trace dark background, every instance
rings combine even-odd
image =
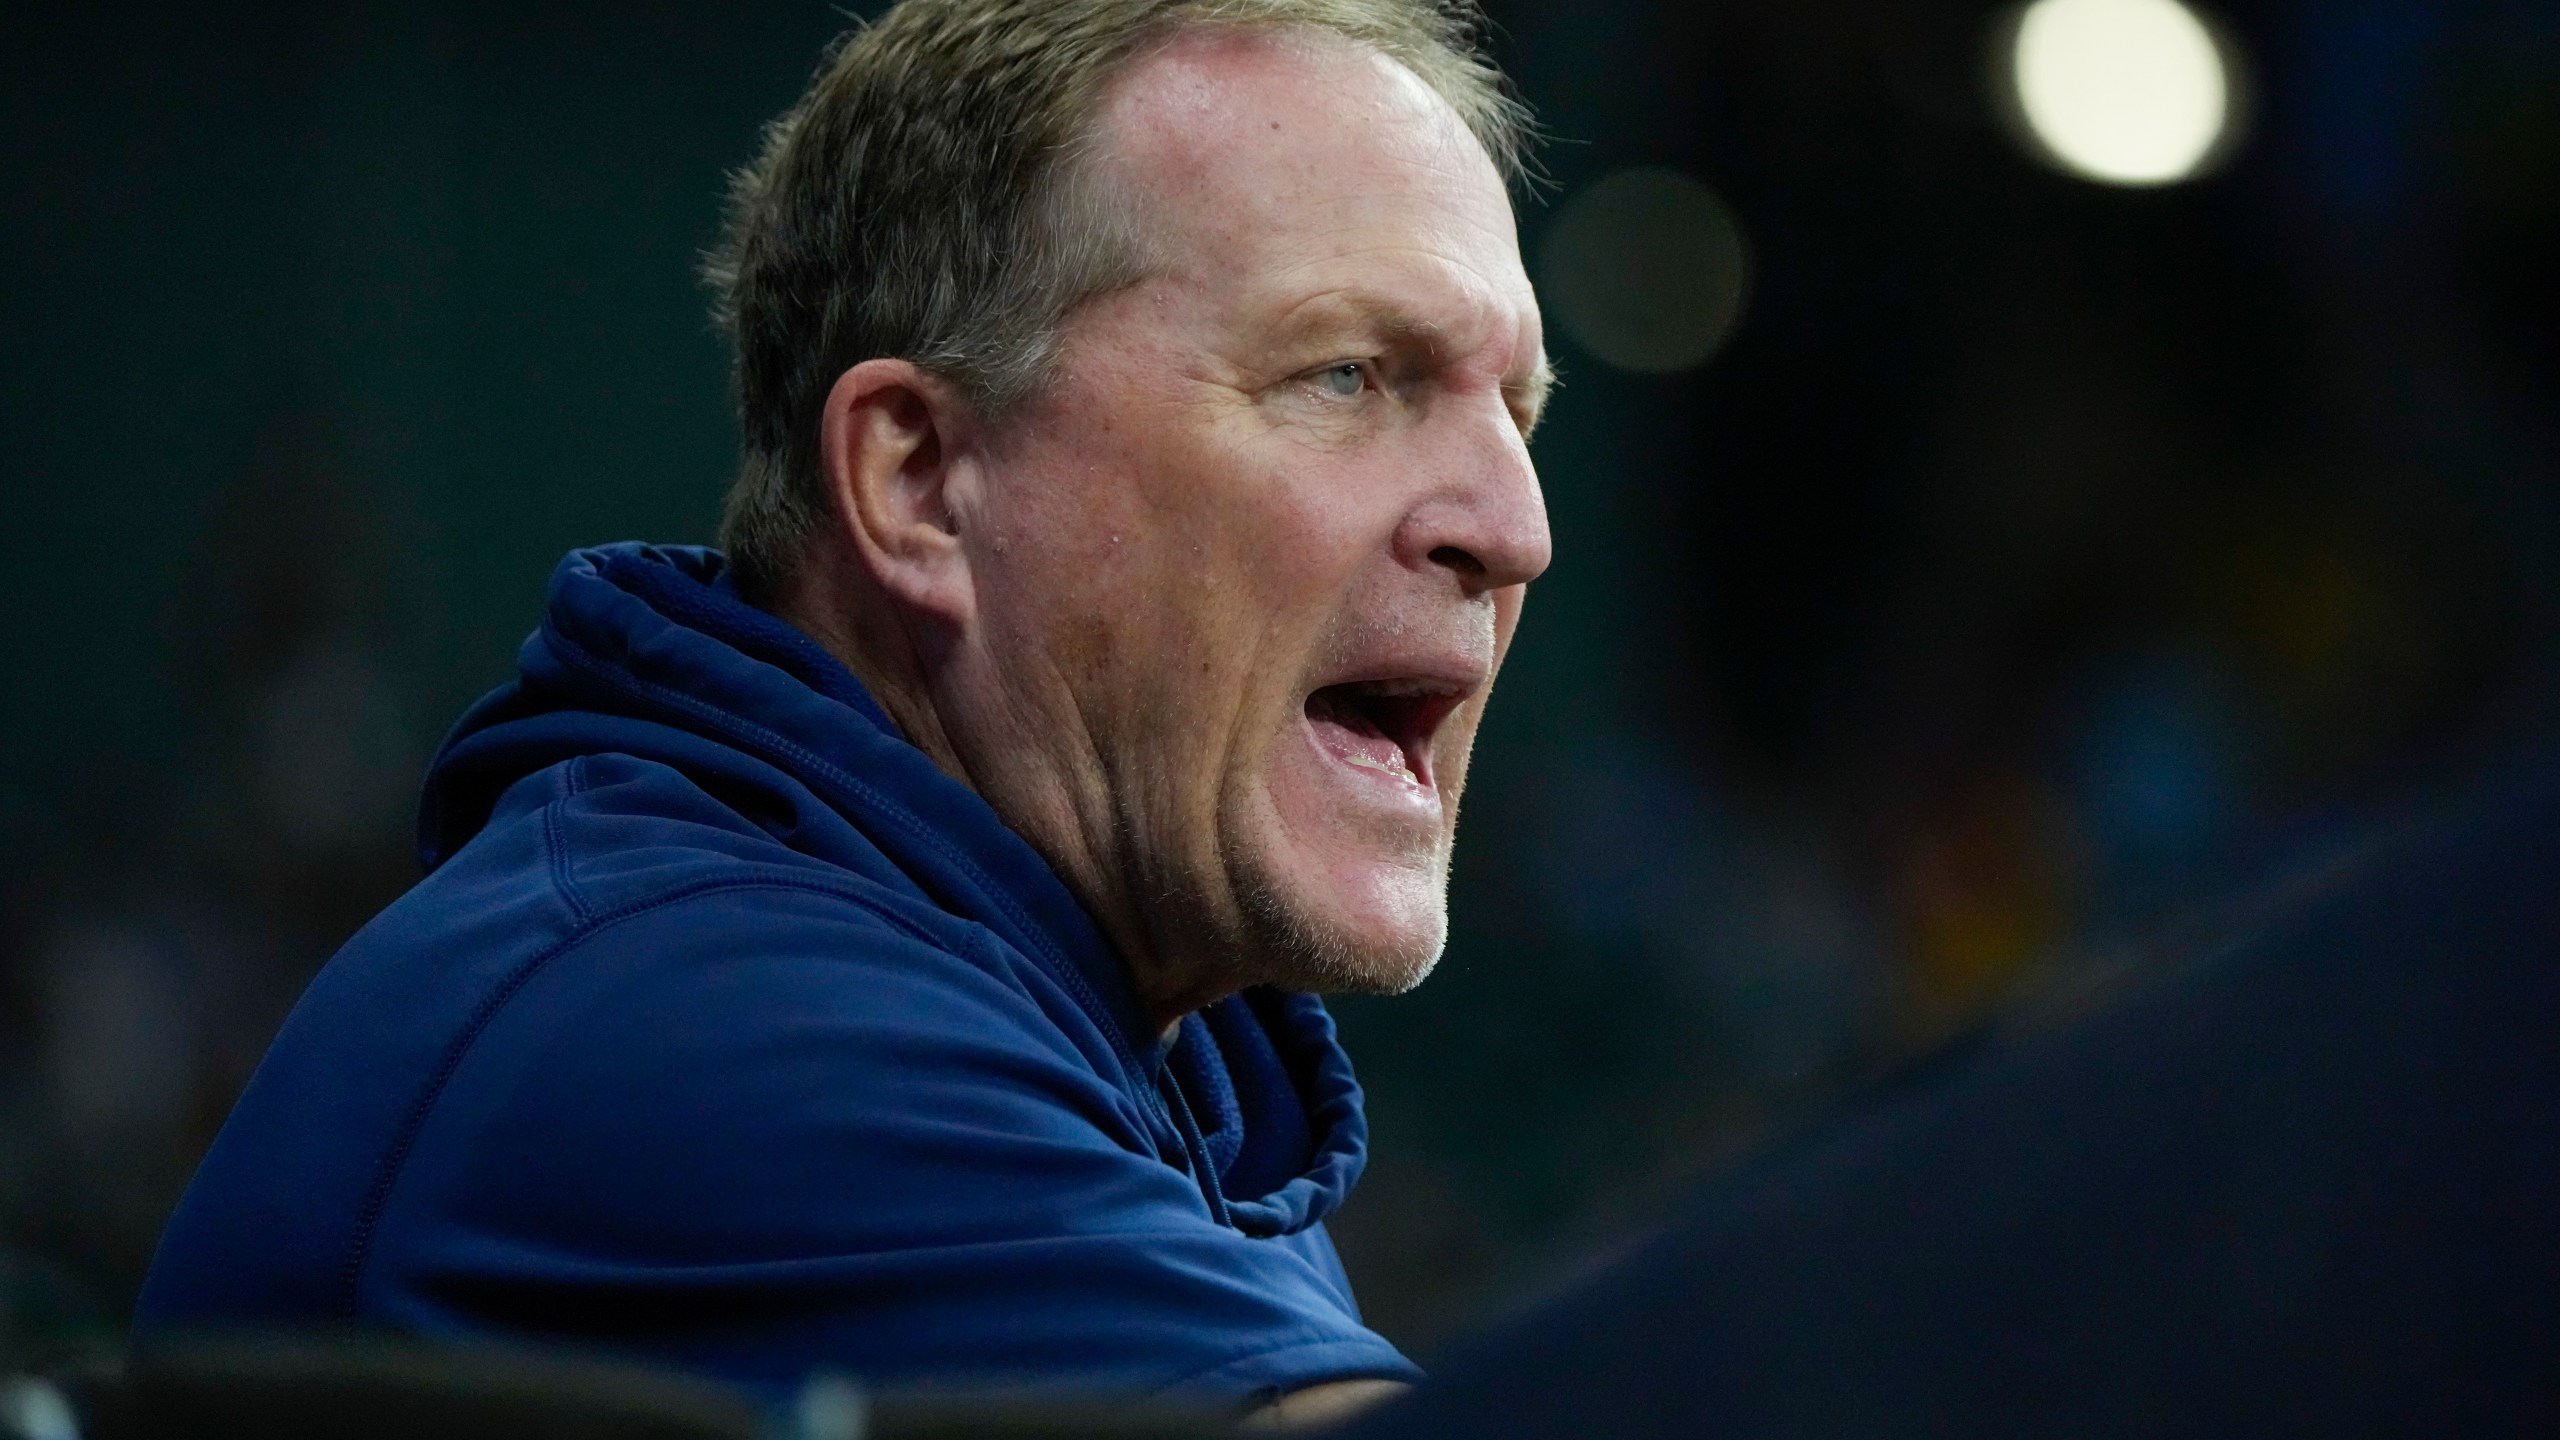
[[[1377,1325],[1423,1348],[1630,1234],[1681,1180],[1961,1037],[2001,1007],[2117,964],[2146,933],[2355,833],[2391,801],[2544,734],[2560,691],[2560,4],[2473,0],[2234,0],[2215,11],[2250,75],[2248,127],[2221,167],[2189,185],[2095,186],[2038,163],[2002,123],[1989,78],[1997,9],[1953,0],[1809,0],[1763,5],[1507,0],[1497,48],[1553,137],[1523,243],[1549,296],[1577,282],[1557,218],[1625,166],[1673,169],[1720,194],[1750,261],[1737,324],[1704,366],[1631,374],[1560,322],[1553,342],[1567,381],[1536,444],[1558,538],[1481,744],[1442,971],[1413,997],[1338,1007],[1371,1094],[1378,1158],[1336,1232]],[[343,936],[407,884],[410,788],[442,725],[506,671],[560,551],[609,538],[706,541],[733,456],[721,350],[691,272],[715,225],[721,184],[845,20],[832,5],[398,3],[17,8],[0,26],[0,675],[0,1348],[49,1353],[114,1339],[165,1210],[294,993]]]

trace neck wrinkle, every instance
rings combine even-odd
[[[891,601],[871,587],[850,582],[825,564],[807,564],[777,595],[773,613],[805,633],[855,676],[908,741],[925,754],[942,772],[987,800],[1007,826],[1039,852],[1087,912],[1118,958],[1154,1034],[1131,1037],[1142,1045],[1152,1039],[1159,1048],[1172,1039],[1183,1018],[1242,989],[1236,981],[1178,984],[1155,960],[1156,953],[1133,896],[1110,875],[1107,852],[1080,857],[1056,854],[1026,817],[1012,814],[974,777],[943,721],[912,637],[895,620]],[[1082,835],[1070,805],[1066,823],[1071,832]]]
[[[906,740],[927,755],[945,775],[984,797],[985,793],[961,759],[932,702],[913,647],[900,626],[880,621],[891,609],[887,597],[876,592],[854,595],[829,566],[804,564],[775,598],[774,614],[806,634],[848,670],[872,696]]]

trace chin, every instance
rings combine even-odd
[[[1430,974],[1443,952],[1447,933],[1445,864],[1384,866],[1342,895],[1295,877],[1284,878],[1259,865],[1231,866],[1230,873],[1240,879],[1247,944],[1258,983],[1317,993],[1399,995],[1416,987]]]

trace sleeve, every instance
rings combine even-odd
[[[487,1021],[435,1096],[382,1209],[358,1293],[369,1316],[426,1332],[505,1332],[601,1345],[775,1389],[822,1368],[887,1386],[1246,1398],[1339,1378],[1418,1376],[1393,1346],[1361,1325],[1326,1265],[1328,1245],[1252,1238],[1213,1219],[1193,1179],[1159,1154],[1148,1114],[1094,1062],[1098,1034],[1038,970],[993,943],[945,949],[837,896],[744,887],[696,897],[597,929],[528,978]]]

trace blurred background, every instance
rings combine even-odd
[[[1565,381],[1536,446],[1559,542],[1481,741],[1442,971],[1413,997],[1338,1007],[1371,1096],[1377,1158],[1336,1232],[1378,1327],[1420,1349],[1622,1242],[1688,1177],[1963,1039],[2020,999],[2124,968],[2145,934],[2352,837],[2394,798],[2542,736],[2560,708],[2560,14],[2551,0],[2050,0],[2028,13],[1971,0],[1500,0],[1496,48],[1552,137],[1522,227]],[[561,551],[610,538],[707,541],[732,458],[723,355],[693,276],[723,185],[849,13],[821,0],[729,6],[565,0],[13,7],[0,28],[0,675],[0,1349],[47,1357],[115,1341],[164,1214],[298,988],[347,933],[411,882],[411,790],[443,725],[506,672]]]

